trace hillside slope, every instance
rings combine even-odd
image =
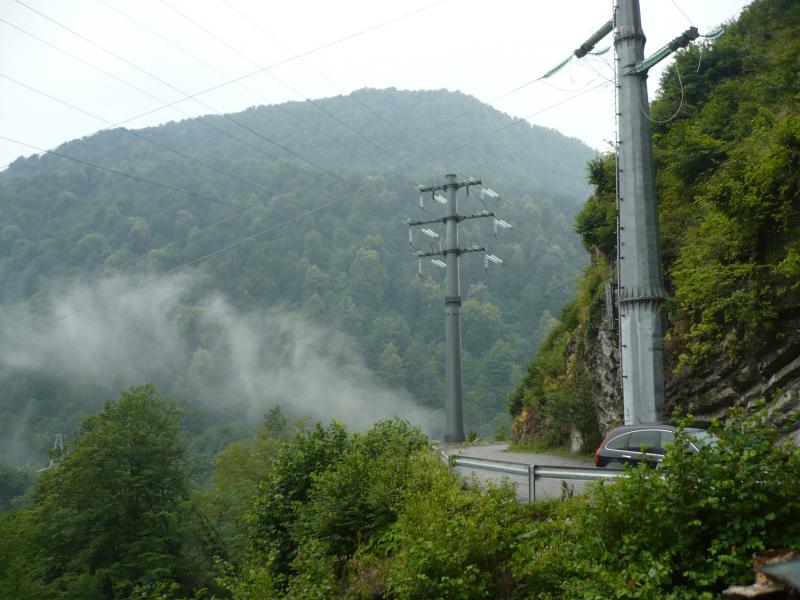
[[[668,411],[678,408],[703,418],[724,414],[730,407],[763,398],[771,405],[774,423],[782,427],[800,404],[800,105],[800,84],[796,58],[800,49],[800,5],[790,0],[757,0],[715,41],[683,50],[664,77],[652,111],[663,251],[669,297],[666,303],[668,328],[665,340]],[[511,396],[518,439],[565,443],[575,429],[589,448],[603,431],[622,418],[618,383],[615,323],[607,318],[605,285],[614,280],[613,259],[616,250],[613,156],[593,163],[590,178],[596,190],[578,216],[575,227],[593,254],[593,263],[583,278],[580,295],[562,310],[561,323],[529,365],[528,372]]]
[[[216,414],[257,416],[274,403],[313,417],[365,421],[371,413],[348,405],[346,395],[374,397],[381,416],[404,405],[389,390],[434,412],[443,404],[443,274],[428,264],[420,278],[401,218],[421,216],[413,186],[452,171],[480,177],[505,197],[492,208],[516,227],[495,239],[485,219],[463,224],[461,243],[484,242],[505,261],[504,268],[485,272],[478,257],[464,257],[462,273],[467,427],[488,435],[508,421],[503,404],[522,363],[550,325],[551,313],[571,295],[573,280],[585,256],[570,225],[586,191],[585,164],[595,153],[580,142],[543,128],[514,123],[511,118],[460,93],[363,90],[346,97],[249,109],[228,119],[215,115],[137,131],[110,130],[62,145],[55,151],[83,162],[52,155],[18,159],[0,177],[0,300],[3,304],[0,388],[0,453],[22,461],[32,439],[43,454],[49,433],[70,431],[82,415],[125,386],[153,379],[165,393],[187,400],[198,399]],[[473,193],[462,209],[475,212],[484,207]]]

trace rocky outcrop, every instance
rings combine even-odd
[[[680,372],[669,374],[666,381],[666,393],[669,411],[675,407],[679,407],[699,418],[706,419],[723,416],[732,406],[750,406],[755,402],[763,399],[766,403],[774,424],[796,443],[800,443],[800,430],[796,430],[796,416],[800,408],[800,332],[796,324],[788,329],[790,333],[782,339],[762,343],[746,357],[738,353],[735,357],[727,350],[725,342],[703,365]]]
[[[800,431],[797,427],[797,416],[800,411],[800,321],[787,327],[789,334],[778,340],[761,341],[748,355],[734,354],[729,351],[729,344],[721,343],[717,351],[700,366],[675,373],[667,367],[665,383],[666,407],[665,414],[669,416],[676,407],[702,421],[724,416],[732,407],[741,406],[748,407],[761,400],[765,400],[774,425],[784,431],[785,437],[800,445]],[[608,319],[604,316],[600,324],[596,343],[586,358],[586,366],[597,387],[596,398],[597,415],[601,433],[622,423],[623,406],[618,371],[619,358],[617,332],[608,326]]]
[[[589,354],[586,362],[587,369],[596,387],[596,406],[598,422],[600,431],[604,433],[622,423],[623,406],[619,376],[619,369],[618,336],[615,328],[609,326],[608,317],[604,315],[599,324],[597,339],[594,351]]]

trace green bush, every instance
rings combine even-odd
[[[513,584],[508,567],[517,536],[525,525],[522,508],[517,503],[513,488],[505,486],[482,492],[474,487],[464,488],[462,482],[445,467],[436,455],[428,453],[416,456],[401,503],[401,508],[397,523],[381,538],[380,549],[388,558],[386,581],[387,597],[401,599],[435,598],[454,599],[507,598]]]
[[[717,423],[712,430],[719,436],[716,444],[705,446],[695,455],[688,451],[689,438],[681,434],[667,452],[661,470],[644,467],[629,470],[628,477],[610,485],[598,484],[586,495],[562,506],[553,520],[533,525],[515,557],[515,575],[525,590],[565,598],[710,598],[727,585],[752,581],[752,553],[776,548],[797,547],[800,542],[800,451],[794,447],[777,445],[777,432],[767,424],[765,411],[748,417],[738,410],[723,424]]]

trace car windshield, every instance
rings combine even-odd
[[[694,444],[696,446],[699,448],[715,443],[717,438],[712,434],[706,431],[699,430],[701,431],[687,431],[686,434]]]

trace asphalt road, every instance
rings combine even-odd
[[[556,466],[567,466],[594,467],[593,460],[549,454],[521,452],[507,452],[508,444],[504,443],[495,443],[483,445],[460,447],[447,447],[443,449],[450,455],[459,455],[494,460],[508,461],[517,463]],[[523,502],[528,502],[528,477],[497,473],[484,470],[472,469],[464,467],[458,467],[454,470],[468,479],[474,475],[482,484],[491,483],[498,483],[502,480],[506,480],[515,485],[518,501]],[[536,500],[555,499],[562,497],[562,480],[541,480],[536,482]],[[582,493],[588,483],[583,481],[570,481],[566,484],[573,489],[575,494]]]

